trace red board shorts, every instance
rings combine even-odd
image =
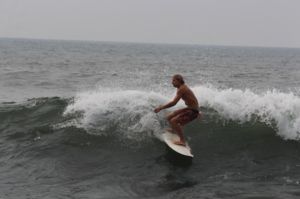
[[[192,121],[198,117],[199,113],[199,111],[195,109],[187,108],[186,108],[181,111],[180,112],[176,117],[177,117],[177,120],[180,125],[184,125],[187,124],[187,123]]]

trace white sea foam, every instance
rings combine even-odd
[[[300,132],[300,98],[292,93],[284,93],[274,90],[270,90],[263,93],[257,94],[248,89],[244,90],[234,89],[218,89],[211,86],[199,86],[193,88],[202,106],[212,108],[218,112],[224,118],[242,122],[250,121],[253,116],[256,116],[260,121],[272,126],[283,139],[293,139],[298,140]]]
[[[159,136],[161,128],[160,120],[161,114],[155,114],[153,110],[157,106],[167,100],[162,95],[152,92],[147,92],[130,90],[124,91],[99,91],[94,91],[81,93],[75,98],[73,103],[68,106],[64,114],[68,114],[78,112],[82,112],[82,117],[77,125],[86,129],[91,133],[100,134],[117,133],[130,139],[140,140],[153,135]]]
[[[106,134],[110,132],[118,133],[130,139],[138,140],[150,136],[155,135],[159,138],[162,131],[165,113],[156,114],[152,111],[156,106],[165,103],[174,96],[153,92],[131,90],[123,91],[106,91],[102,90],[81,93],[76,96],[73,103],[67,107],[65,114],[78,112],[82,112],[82,116],[77,125],[86,129],[91,133],[102,134]],[[232,89],[218,89],[212,86],[205,85],[192,88],[200,102],[201,106],[211,108],[217,111],[220,116],[227,120],[233,120],[241,123],[251,121],[254,117],[260,121],[269,125],[284,139],[291,139],[298,140],[300,132],[300,98],[292,93],[284,93],[274,90],[267,91],[259,94],[247,89],[246,90]],[[184,104],[181,101],[175,108]]]

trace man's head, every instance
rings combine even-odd
[[[182,76],[179,74],[175,74],[177,75],[174,75],[172,79],[172,83],[174,87],[178,88],[183,84],[185,83]]]

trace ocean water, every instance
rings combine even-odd
[[[209,46],[189,45],[138,44],[127,43],[9,39],[0,39],[0,195],[2,199],[19,198],[102,198],[106,199],[123,198],[252,198],[300,198],[300,49]],[[200,101],[203,118],[192,122],[184,127],[185,135],[195,157],[191,162],[174,155],[161,140],[161,134],[168,125],[165,119],[166,114],[185,105],[181,101],[174,107],[156,114],[153,111],[155,107],[172,99],[176,91],[171,84],[171,77],[177,73],[181,73]]]

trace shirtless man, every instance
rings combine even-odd
[[[194,94],[190,88],[186,85],[181,75],[178,74],[173,76],[172,81],[173,86],[177,88],[177,92],[175,98],[170,102],[164,105],[158,107],[153,111],[156,113],[160,112],[163,109],[165,109],[173,106],[177,104],[177,102],[181,99],[184,101],[187,106],[186,108],[180,109],[173,112],[167,116],[167,120],[168,120],[172,128],[171,131],[176,133],[179,135],[180,139],[179,141],[174,142],[174,144],[181,145],[185,146],[185,140],[183,134],[182,126],[183,126],[189,122],[190,122],[200,116],[199,109],[199,105],[197,100]]]

